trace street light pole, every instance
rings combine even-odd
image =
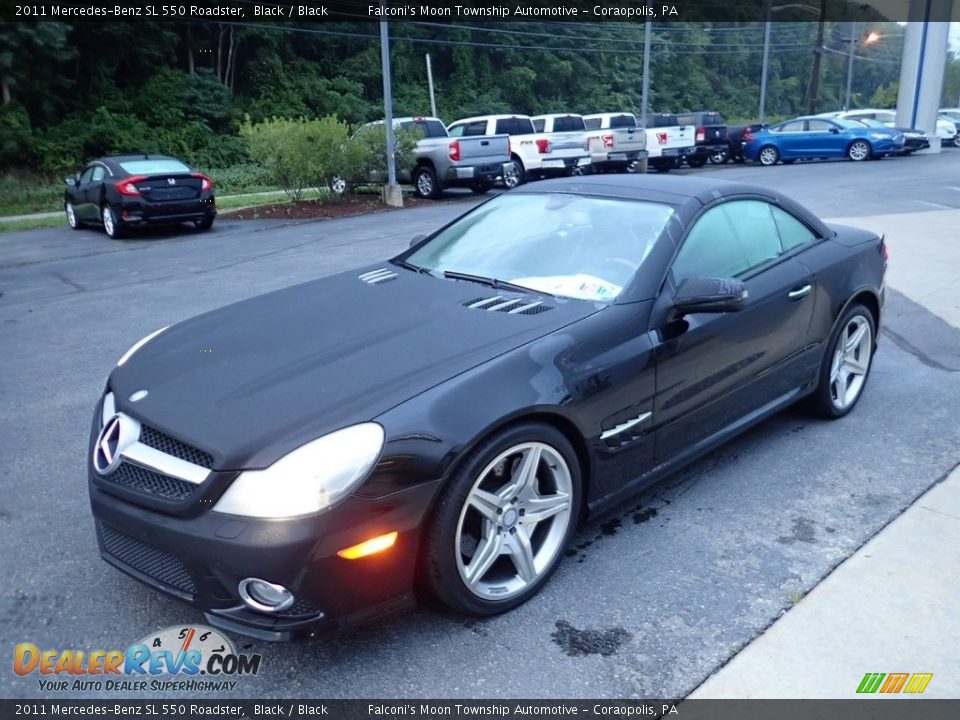
[[[428,82],[428,86],[430,98],[432,116],[437,118],[437,113],[434,89],[431,61],[431,57],[428,52],[426,55],[426,67]]]
[[[381,59],[383,83],[386,142],[387,177],[387,184],[382,191],[385,204],[399,207],[402,206],[402,195],[397,181],[394,130],[393,126],[391,70],[389,48],[388,22],[382,20],[379,25],[380,33]]]
[[[850,110],[851,95],[854,59],[854,53],[857,37],[858,23],[854,21],[850,37],[848,55],[847,80],[844,107],[845,111]]]
[[[641,120],[641,124],[645,129],[647,126],[648,100],[649,88],[650,53],[652,22],[646,20],[644,28],[643,76],[642,81],[642,97]]]

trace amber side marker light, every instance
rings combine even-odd
[[[358,559],[387,550],[394,545],[398,536],[398,532],[394,531],[389,533],[372,538],[353,546],[338,551],[337,555],[343,558],[350,560]]]

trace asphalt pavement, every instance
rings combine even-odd
[[[956,408],[960,406],[959,330],[892,289],[881,344],[863,400],[847,419],[828,423],[789,409],[638,497],[632,504],[581,529],[565,562],[540,596],[509,614],[479,622],[424,608],[388,624],[304,643],[278,645],[236,639],[240,648],[264,655],[260,675],[240,679],[232,697],[683,697],[767,628],[960,462]],[[222,221],[208,234],[162,231],[119,243],[98,232],[49,229],[0,234],[0,489],[0,540],[5,552],[0,595],[0,648],[30,641],[45,649],[119,649],[162,627],[203,621],[200,613],[139,584],[108,566],[98,556],[86,493],[85,452],[92,409],[112,364],[132,342],[154,329],[246,297],[375,261],[402,250],[411,237],[436,227],[462,212],[471,199],[347,219],[299,223]],[[826,162],[773,167],[737,166],[705,170],[729,179],[771,184],[826,217],[906,213],[960,207],[960,151],[935,156],[899,158],[870,163]],[[51,697],[38,688],[36,676],[24,678],[0,672],[0,697]]]

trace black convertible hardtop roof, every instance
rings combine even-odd
[[[551,179],[523,185],[510,191],[512,193],[566,193],[661,203],[684,208],[692,214],[701,207],[725,197],[748,196],[764,198],[802,218],[825,238],[831,233],[824,223],[814,214],[788,197],[768,187],[704,177],[627,174],[605,174]]]

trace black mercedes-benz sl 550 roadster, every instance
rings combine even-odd
[[[838,419],[851,411],[864,391],[878,337],[887,257],[883,238],[865,230],[827,225],[788,198],[766,188],[703,179],[628,175],[562,179],[532,184],[494,197],[385,262],[255,297],[154,332],[135,344],[114,367],[96,410],[90,438],[89,489],[102,557],[118,568],[201,609],[212,626],[276,641],[387,615],[429,596],[462,613],[488,616],[516,607],[541,589],[559,562],[579,521],[619,502],[779,410],[802,399],[818,415]]]

